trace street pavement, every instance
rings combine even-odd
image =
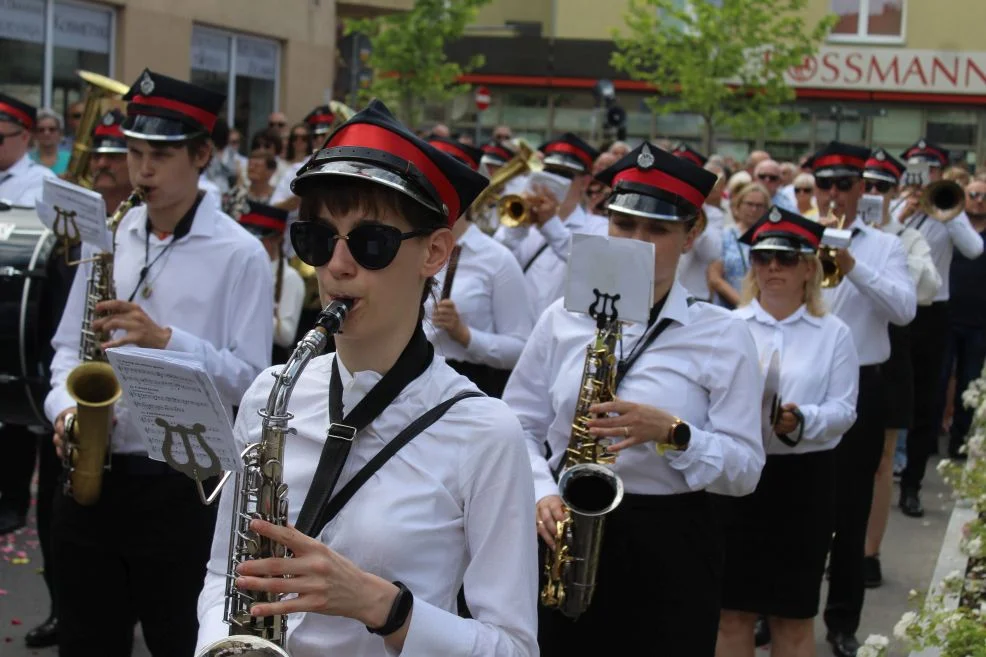
[[[862,624],[857,637],[862,643],[870,633],[891,636],[893,627],[904,612],[911,608],[908,602],[908,592],[913,589],[924,592],[928,588],[952,507],[947,488],[937,473],[935,459],[929,466],[922,498],[927,512],[923,520],[904,517],[895,507],[892,512],[882,556],[885,584],[877,589],[867,591]],[[48,616],[48,597],[41,574],[42,562],[35,526],[34,511],[32,507],[28,527],[12,535],[0,538],[0,654],[5,657],[56,656],[57,649],[28,649],[24,643],[24,635]],[[831,655],[831,651],[824,639],[824,624],[819,620],[816,624],[816,635],[819,657]],[[151,657],[141,637],[139,627],[132,657]],[[906,657],[908,653],[899,643],[893,641],[891,657]],[[761,649],[756,655],[766,657],[767,652]],[[822,600],[823,605],[826,593],[823,587]]]

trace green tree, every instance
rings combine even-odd
[[[484,57],[477,55],[463,66],[448,60],[444,50],[445,43],[460,38],[466,27],[475,20],[478,10],[491,0],[417,0],[411,10],[368,19],[346,21],[346,34],[361,33],[370,38],[371,50],[368,64],[374,71],[373,81],[362,93],[364,99],[371,97],[379,98],[396,110],[401,120],[414,127],[420,120],[424,104],[431,102],[443,102],[468,90],[468,85],[457,84],[460,75],[483,65]]]
[[[706,152],[712,152],[714,131],[720,127],[729,128],[736,136],[757,137],[763,130],[771,137],[798,120],[798,115],[783,107],[795,98],[794,90],[785,81],[784,74],[789,68],[801,66],[815,52],[834,24],[836,16],[827,16],[816,25],[807,26],[801,15],[809,0],[684,0],[632,0],[626,16],[626,34],[613,33],[616,47],[611,64],[634,79],[649,82],[657,89],[658,95],[647,100],[648,106],[658,114],[685,112],[697,114],[704,120],[704,145]]]

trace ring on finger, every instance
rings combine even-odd
[[[627,438],[631,437],[630,436],[630,431],[628,426],[624,426],[623,428],[624,436]]]

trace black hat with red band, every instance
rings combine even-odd
[[[478,171],[481,160],[483,156],[483,150],[474,146],[462,143],[458,141],[433,135],[427,138],[428,143],[434,147],[450,155],[468,166],[472,169]]]
[[[0,121],[5,121],[14,123],[27,130],[32,130],[36,121],[36,108],[5,94],[0,93]]]
[[[945,167],[949,161],[949,152],[941,147],[924,139],[921,139],[905,151],[901,156],[904,160],[911,161],[921,162],[925,161],[936,167]]]
[[[885,149],[879,148],[874,150],[870,157],[865,164],[864,178],[868,180],[872,180],[888,182],[894,185],[898,184],[905,170],[905,165],[893,157]]]
[[[492,141],[482,146],[482,150],[483,154],[481,160],[483,164],[494,166],[503,166],[515,156],[515,152],[511,148],[509,142],[505,141]]]
[[[248,201],[249,209],[238,217],[239,223],[250,232],[260,238],[268,237],[283,234],[286,228],[288,216],[288,211],[252,201]]]
[[[589,173],[600,152],[572,133],[566,133],[555,139],[547,142],[540,146],[539,150],[545,155],[543,162],[546,170],[571,178],[577,175]]]
[[[833,141],[812,156],[811,163],[816,177],[861,177],[870,154],[870,148],[845,144],[837,141]]]
[[[313,135],[323,135],[330,132],[336,120],[336,116],[328,105],[321,105],[312,110],[309,114],[304,117],[304,122],[311,128]]]
[[[717,176],[685,159],[676,156],[654,145],[644,142],[613,165],[596,175],[595,179],[614,190],[607,203],[607,209],[614,212],[666,221],[688,221],[698,216],[707,196],[717,182]]]
[[[785,251],[811,254],[816,253],[820,245],[825,228],[822,224],[805,218],[795,213],[774,206],[739,238],[740,243],[751,245],[751,250]]]
[[[487,185],[487,179],[458,160],[421,139],[396,120],[384,104],[375,100],[332,133],[323,146],[300,170],[291,184],[292,192],[302,197],[312,186],[329,183],[334,178],[367,180],[398,191],[445,218],[449,225],[453,224]]]
[[[128,102],[126,119],[122,126],[122,131],[127,137],[158,142],[177,142],[211,134],[219,113],[225,100],[225,96],[210,90],[145,69],[123,99]]]
[[[708,158],[686,144],[682,143],[677,143],[672,149],[672,154],[676,156],[690,161],[700,167],[704,167],[708,160]]]
[[[120,110],[114,109],[106,113],[95,127],[93,131],[93,139],[90,152],[94,153],[117,154],[126,154],[128,150],[126,138],[121,129],[122,122],[126,119]]]

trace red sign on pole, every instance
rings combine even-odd
[[[489,107],[491,100],[489,89],[485,86],[476,87],[475,94],[475,100],[477,111],[484,111]]]

